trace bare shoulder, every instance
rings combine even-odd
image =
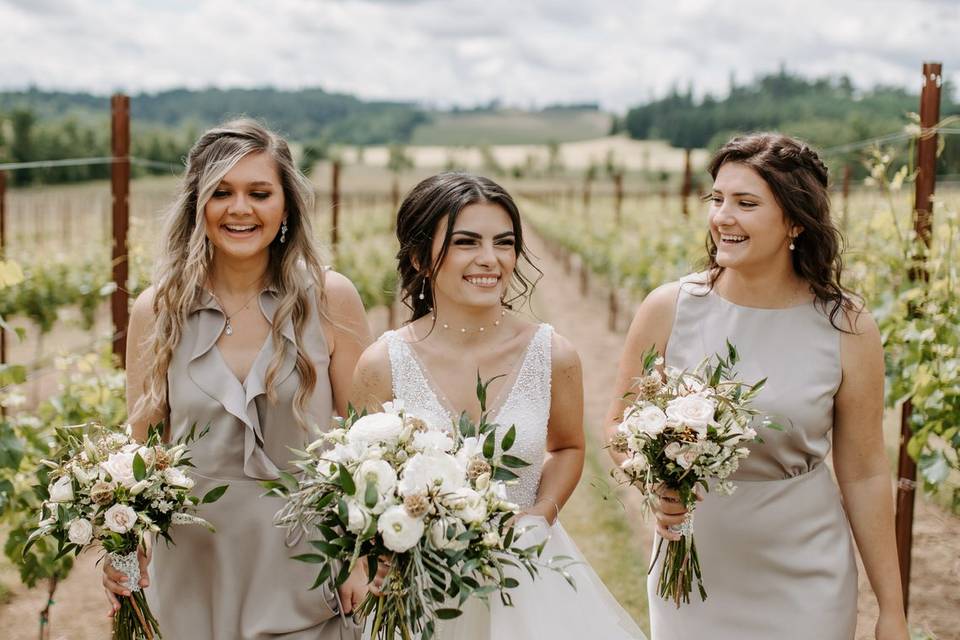
[[[627,337],[627,351],[634,347],[642,351],[654,345],[663,354],[673,326],[677,302],[682,282],[674,281],[660,286],[649,293],[640,304],[633,318]]]
[[[136,326],[142,326],[148,323],[155,316],[154,307],[156,292],[155,287],[151,285],[138,295],[131,308],[130,319],[131,324],[136,323]]]
[[[352,306],[360,301],[360,296],[355,286],[350,279],[338,272],[333,270],[327,270],[324,274],[324,293],[326,297],[328,305],[333,308],[340,308]]]
[[[882,340],[879,328],[875,320],[863,301],[858,298],[850,298],[850,304],[842,307],[836,317],[837,323],[842,332],[841,337],[841,347],[844,354],[849,354],[855,357],[859,354],[880,349]]]
[[[637,311],[638,315],[642,313],[657,317],[661,317],[665,316],[672,319],[673,313],[675,310],[678,296],[682,285],[682,281],[673,281],[659,286],[652,291],[645,297]]]
[[[381,338],[366,348],[360,356],[353,374],[353,388],[351,394],[351,402],[356,406],[372,407],[393,398],[392,371],[387,340]]]
[[[564,336],[554,331],[552,334],[551,345],[551,367],[554,374],[563,373],[579,370],[581,366],[579,355],[572,343]]]

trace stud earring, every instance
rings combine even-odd
[[[422,280],[421,290],[418,296],[419,301],[420,300],[425,300],[425,285],[429,278],[425,275],[423,282]]]

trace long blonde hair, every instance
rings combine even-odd
[[[214,127],[203,134],[190,151],[181,190],[165,216],[163,249],[156,263],[153,280],[155,323],[144,344],[149,363],[144,383],[144,393],[133,412],[139,419],[151,415],[168,415],[167,372],[189,315],[198,303],[213,257],[213,246],[205,234],[204,207],[222,179],[239,160],[251,153],[267,152],[276,162],[285,200],[287,227],[285,244],[275,240],[269,245],[267,283],[276,288],[279,299],[272,322],[271,337],[277,350],[267,370],[265,384],[269,402],[276,401],[275,378],[285,355],[286,345],[280,329],[292,317],[297,344],[296,369],[301,381],[293,402],[293,413],[298,423],[306,429],[305,405],[317,382],[316,368],[300,346],[303,328],[311,307],[309,296],[319,294],[318,310],[322,319],[328,319],[325,308],[324,273],[308,214],[313,205],[313,190],[308,180],[297,170],[286,141],[257,122],[249,119],[239,119]],[[309,289],[314,282],[318,289],[315,293]]]

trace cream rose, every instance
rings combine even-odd
[[[410,517],[403,506],[397,505],[387,509],[380,517],[378,521],[378,530],[382,537],[385,546],[392,551],[399,553],[407,551],[418,543],[424,532],[424,522],[420,519]]]
[[[87,520],[82,518],[78,518],[73,520],[70,524],[68,532],[68,537],[71,543],[83,546],[89,544],[92,539],[93,531],[93,525]]]
[[[628,410],[624,417],[625,423],[630,429],[639,431],[652,437],[659,435],[664,429],[667,423],[667,415],[658,407],[651,404],[644,407],[638,410]]]
[[[104,525],[112,531],[122,534],[127,532],[132,529],[137,520],[137,514],[131,507],[120,504],[115,504],[106,511]]]
[[[133,466],[134,452],[119,452],[110,454],[107,460],[99,464],[102,469],[108,473],[113,481],[118,483],[127,488],[132,487],[136,482],[133,470]]]

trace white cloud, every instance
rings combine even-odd
[[[0,0],[1,56],[10,62],[0,72],[0,88],[38,87],[89,91],[155,91],[174,87],[239,86],[319,87],[379,99],[407,99],[442,105],[480,103],[496,98],[519,105],[598,100],[606,107],[619,109],[692,82],[699,89],[722,94],[733,71],[740,82],[781,65],[804,74],[847,73],[859,87],[881,82],[917,88],[920,64],[925,59],[942,60],[948,78],[960,85],[960,49],[955,43],[960,26],[960,10],[954,2],[921,1],[811,0],[803,4],[748,0],[738,2],[621,0],[505,0],[337,1],[277,0],[270,4],[243,0],[208,0],[196,2]]]

